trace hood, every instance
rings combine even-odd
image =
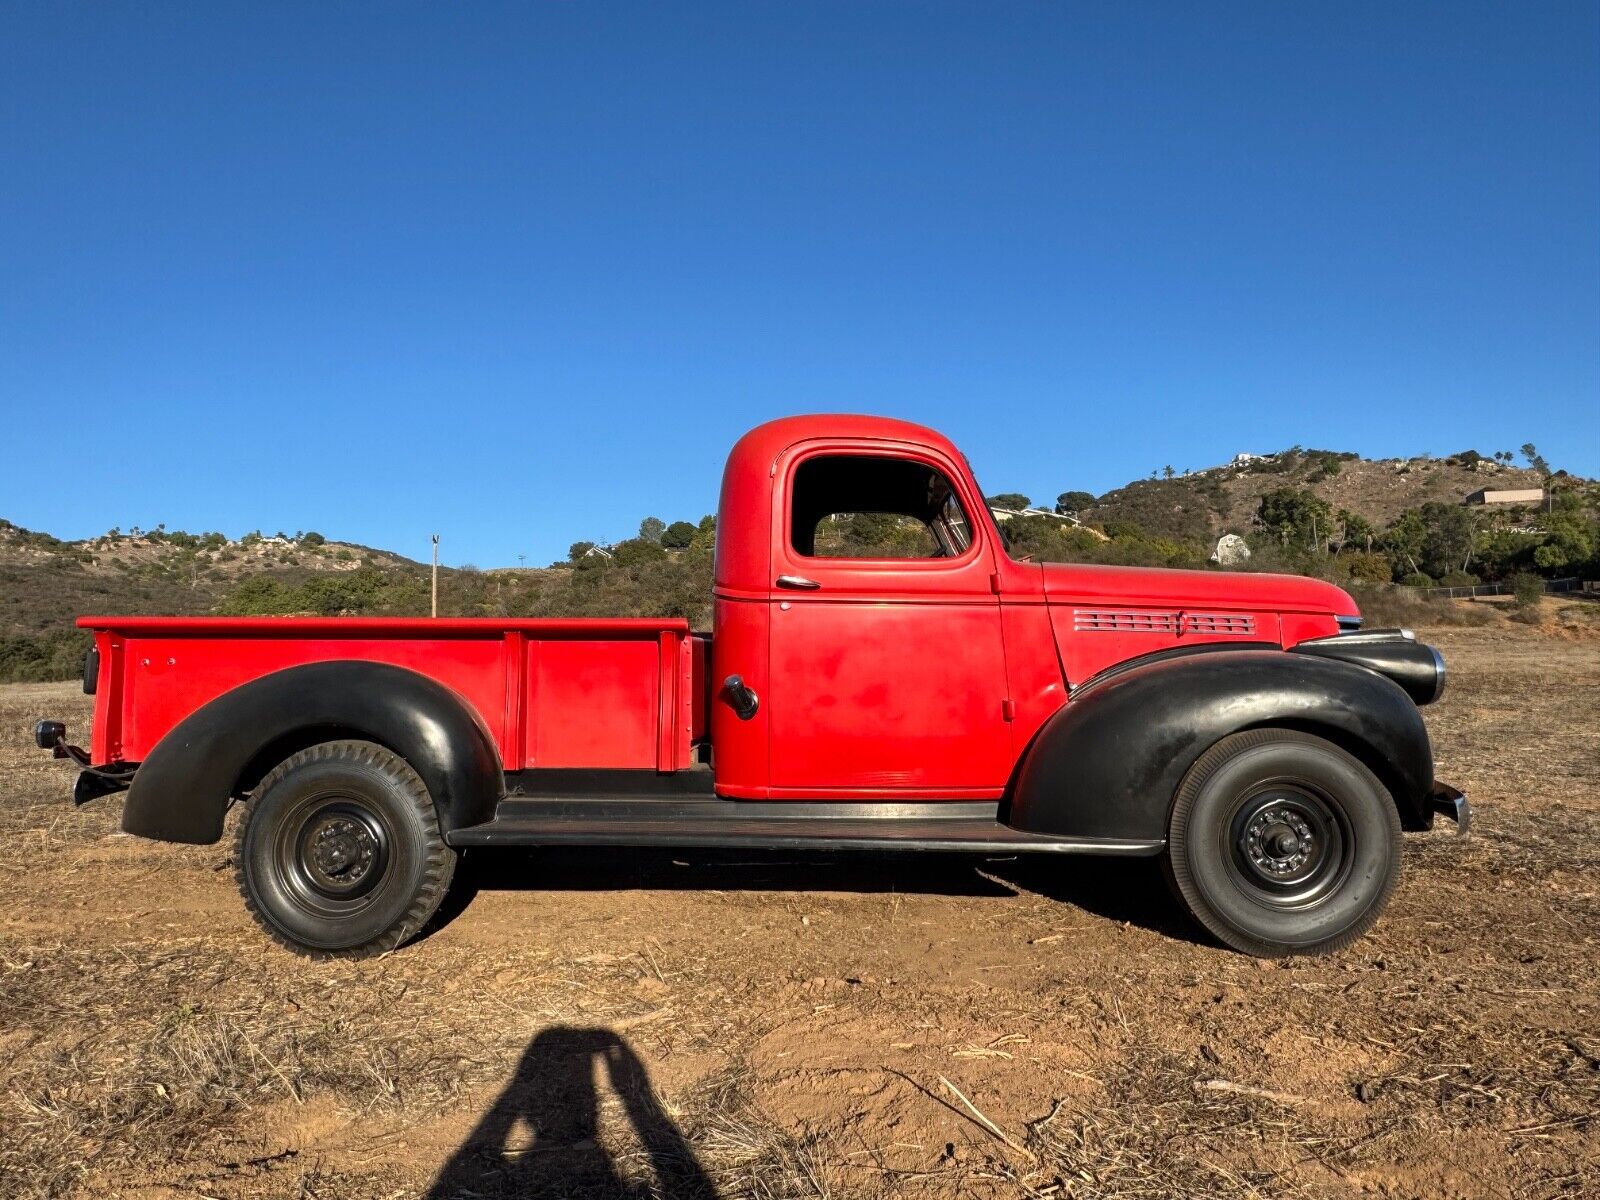
[[[1347,592],[1335,585],[1308,577],[1240,572],[1042,563],[1044,589],[1048,602],[1095,605],[1112,603],[1140,606],[1167,606],[1326,614],[1339,616],[1359,614],[1359,608]]]

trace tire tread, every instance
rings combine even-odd
[[[1299,955],[1339,953],[1366,935],[1386,907],[1399,878],[1401,826],[1397,809],[1390,800],[1388,791],[1364,763],[1330,741],[1302,731],[1278,728],[1261,728],[1228,735],[1206,750],[1187,772],[1174,800],[1169,826],[1168,849],[1162,856],[1163,871],[1175,896],[1207,931],[1231,949],[1259,958],[1278,958]],[[1337,755],[1367,777],[1376,793],[1384,798],[1391,832],[1391,856],[1382,890],[1359,919],[1329,938],[1302,946],[1289,946],[1252,937],[1215,914],[1194,878],[1185,854],[1176,851],[1187,845],[1188,821],[1192,806],[1209,778],[1221,765],[1243,751],[1256,746],[1296,741]]]
[[[263,909],[250,884],[246,867],[245,841],[255,810],[254,802],[245,802],[234,836],[233,866],[235,881],[251,917],[277,945],[297,955],[319,961],[370,958],[392,951],[423,929],[445,899],[454,875],[458,854],[445,843],[432,799],[420,777],[403,758],[378,744],[358,739],[317,743],[295,753],[268,772],[253,793],[260,796],[293,771],[309,763],[330,760],[361,763],[384,774],[413,809],[423,829],[425,862],[422,882],[401,918],[383,933],[357,946],[337,949],[312,948],[284,933]]]

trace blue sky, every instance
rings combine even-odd
[[[121,526],[320,531],[424,557],[436,529],[448,563],[549,562],[577,538],[621,539],[647,514],[695,519],[713,507],[722,456],[743,428],[778,414],[849,409],[917,418],[956,438],[991,491],[1104,490],[1169,463],[1182,470],[1295,443],[1384,455],[1539,445],[1556,466],[1600,475],[1600,6],[1591,3],[963,5],[9,4],[0,20],[0,406],[12,435],[0,465],[0,517],[74,538]]]

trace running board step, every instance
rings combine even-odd
[[[454,847],[567,845],[795,850],[903,850],[1003,854],[1026,852],[1082,853],[1145,856],[1160,852],[1164,842],[1069,838],[1018,831],[998,822],[994,803],[926,803],[857,804],[655,799],[639,801],[509,798],[501,802],[493,821],[453,831],[446,840]]]

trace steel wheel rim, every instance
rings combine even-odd
[[[1342,808],[1333,797],[1300,781],[1276,782],[1260,786],[1240,798],[1222,829],[1223,855],[1236,886],[1254,902],[1274,909],[1302,909],[1316,906],[1338,890],[1351,869],[1354,845],[1350,824]]]
[[[276,865],[295,903],[305,911],[321,916],[345,916],[368,906],[389,876],[393,858],[393,834],[383,816],[360,798],[342,793],[322,793],[300,802],[282,824],[275,846]]]

